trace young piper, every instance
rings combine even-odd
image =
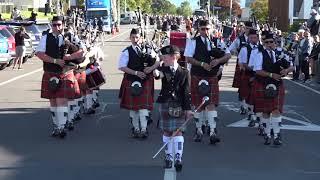
[[[191,118],[192,114],[191,109],[191,98],[189,80],[189,74],[188,70],[180,66],[177,61],[180,57],[180,51],[178,47],[173,45],[162,47],[161,52],[161,57],[163,61],[163,65],[153,72],[156,79],[161,79],[162,83],[162,87],[158,98],[156,102],[159,103],[160,119],[160,127],[163,131],[163,144],[168,142],[165,153],[165,168],[171,168],[174,160],[175,164],[176,171],[181,171],[182,167],[182,160],[184,137],[182,136],[182,132],[178,132],[173,138],[173,145],[170,141],[170,138],[176,130],[182,126],[186,119]],[[173,148],[175,153],[173,155]]]
[[[120,56],[118,68],[125,73],[122,82],[119,94],[119,98],[121,98],[120,107],[126,109],[130,111],[130,117],[132,121],[133,129],[133,137],[137,138],[138,137],[145,138],[148,136],[147,129],[147,124],[148,120],[149,112],[153,110],[154,96],[154,78],[151,72],[159,66],[159,59],[154,51],[150,52],[150,56],[143,54],[140,44],[141,43],[141,39],[140,33],[138,29],[132,29],[130,34],[130,38],[132,45],[128,47],[122,52]]]
[[[285,59],[277,60],[275,54],[273,50],[275,47],[273,34],[268,34],[264,40],[265,48],[262,52],[255,54],[255,58],[253,70],[256,72],[256,78],[253,85],[255,90],[254,99],[254,106],[255,112],[262,112],[263,116],[261,117],[261,121],[265,123],[265,132],[266,136],[264,145],[271,145],[271,131],[273,128],[274,137],[273,141],[274,145],[281,145],[282,143],[280,133],[281,114],[283,110],[285,92],[285,88],[281,78],[294,70],[292,64]]]

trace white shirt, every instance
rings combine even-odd
[[[46,52],[46,45],[47,35],[43,35],[45,36],[42,36],[36,50],[36,52]],[[60,33],[58,36],[59,40],[59,45],[57,46],[61,47],[63,44],[64,38]]]
[[[127,67],[129,60],[129,52],[126,48],[121,54],[118,61],[118,69],[125,67]],[[154,50],[147,49],[149,50],[148,54],[151,54],[151,57],[156,58],[156,61],[160,61],[159,57],[158,56]],[[137,46],[135,45],[131,45],[131,46],[137,54],[137,49],[136,51]]]
[[[237,39],[233,41],[231,45],[230,45],[228,49],[230,51],[228,52],[236,51],[240,46],[240,38],[238,37]],[[244,36],[247,43],[248,41],[248,37],[245,33]]]
[[[193,57],[195,53],[196,45],[196,40],[194,39],[187,39],[186,46],[184,54],[185,57]],[[207,50],[210,51],[211,51],[211,44],[208,38],[201,37],[202,41],[205,43],[206,40],[207,42]]]
[[[238,57],[240,65],[241,64],[247,64],[248,62],[248,57],[247,59],[248,53],[247,47],[242,47],[240,51]],[[252,51],[256,50],[257,46],[258,45],[254,45],[250,43],[250,45],[252,49],[251,54],[252,54]],[[251,56],[251,55],[250,55],[249,60]]]
[[[250,63],[249,66],[253,66],[253,70],[256,71],[263,70],[263,57],[262,52],[258,51],[257,53],[254,53],[254,60],[252,62],[248,62]],[[276,61],[275,53],[276,52],[272,51],[271,50],[273,58],[271,59],[273,59],[273,63],[277,62]],[[268,49],[267,51],[270,57],[270,52]]]

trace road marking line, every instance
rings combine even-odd
[[[15,77],[6,81],[0,83],[0,86],[2,86],[17,80],[33,74],[34,74],[43,70],[43,68],[38,68],[40,69],[37,69],[31,72]],[[128,30],[115,36],[111,37],[105,40],[107,41],[120,36],[132,30]]]
[[[291,82],[297,85],[305,88],[319,95],[320,95],[320,91],[319,91],[307,86],[294,81],[288,78],[283,78],[286,79]]]
[[[40,71],[42,71],[43,68],[38,68],[40,69],[37,69],[31,72],[18,76],[8,80],[0,83],[0,86],[2,86],[14,81],[30,75],[31,75]]]

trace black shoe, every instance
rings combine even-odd
[[[175,166],[174,164],[176,171],[177,172],[181,172],[182,168],[181,156],[178,152],[175,156]]]
[[[214,145],[220,142],[221,140],[214,134],[210,136],[210,143]]]
[[[67,134],[65,130],[66,129],[62,129],[58,131],[61,131],[59,132],[59,136],[62,140],[63,139],[65,138]]]
[[[74,130],[74,124],[71,120],[70,122],[68,121],[65,126],[65,128],[69,130],[70,131]]]
[[[60,132],[59,133],[59,129],[54,129],[52,133],[51,134],[52,137],[58,137]]]
[[[141,131],[140,134],[140,138],[144,139],[148,138],[148,132],[146,131]]]
[[[74,121],[80,121],[82,119],[79,113],[77,113],[74,119]]]
[[[99,107],[100,107],[100,103],[98,102],[94,102],[93,106],[91,106],[95,109]]]
[[[91,108],[89,108],[86,112],[86,114],[91,115],[91,114],[95,114],[95,110]]]
[[[172,168],[173,161],[172,160],[172,156],[169,154],[167,154],[165,158],[165,161],[164,168],[168,169]]]
[[[265,140],[264,145],[270,145],[271,143],[271,138],[267,136],[266,136]]]
[[[277,146],[283,145],[282,144],[282,142],[280,138],[278,136],[276,139],[275,137],[273,144]]]
[[[133,138],[139,138],[140,130],[133,130],[132,135]]]
[[[202,140],[203,134],[197,130],[194,137],[194,141],[197,142],[201,142]]]
[[[255,127],[256,122],[253,120],[251,120],[248,125],[248,127]]]
[[[247,111],[244,107],[241,106],[240,110],[240,114],[243,115],[244,115],[248,112]]]
[[[258,129],[258,135],[260,136],[264,136],[264,129],[263,128],[259,126]]]

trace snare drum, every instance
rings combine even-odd
[[[105,78],[100,69],[98,68],[97,67],[96,71],[93,72],[89,74],[87,74],[86,78],[86,82],[89,89],[95,89],[99,87],[104,84],[105,84]]]

